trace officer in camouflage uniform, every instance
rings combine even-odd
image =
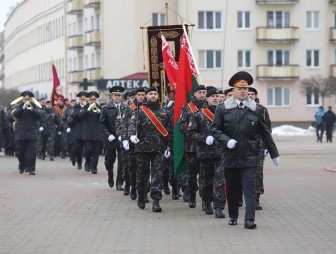
[[[258,167],[257,165],[256,184],[256,210],[262,210],[263,208],[260,204],[260,195],[264,194],[263,174],[263,170],[265,157],[268,153],[268,151],[265,147],[264,143],[263,143],[261,137],[260,139],[259,162]],[[248,95],[251,99],[256,101],[260,106],[264,108],[264,112],[263,116],[264,116],[265,123],[268,127],[271,133],[272,130],[271,125],[271,121],[269,116],[268,111],[263,105],[259,104],[259,99],[257,96],[258,93],[256,89],[252,87],[249,87],[248,91]]]
[[[46,151],[50,158],[50,161],[54,161],[55,151],[55,146],[56,126],[59,124],[55,109],[51,107],[53,106],[52,105],[50,101],[46,101],[45,107],[41,110],[41,118],[39,130],[40,134],[39,136],[40,138],[40,144],[39,157],[43,160],[45,159]]]
[[[197,182],[197,176],[200,172],[199,162],[196,156],[196,147],[195,143],[190,139],[189,132],[189,126],[191,122],[193,115],[202,108],[205,102],[206,94],[206,89],[204,85],[200,85],[194,90],[194,95],[192,99],[189,103],[182,107],[180,119],[180,127],[181,131],[184,135],[184,141],[185,143],[184,150],[187,154],[188,169],[186,173],[187,175],[187,192],[189,195],[189,208],[196,208],[196,193],[199,188]]]
[[[55,138],[55,154],[57,157],[60,153],[61,158],[64,159],[66,158],[67,150],[67,137],[66,128],[67,124],[63,121],[63,117],[66,110],[66,106],[64,102],[64,97],[60,96],[57,101],[56,106],[55,104],[54,108],[56,111],[58,119],[57,134]]]
[[[7,132],[5,129],[5,155],[14,156],[15,146],[15,141],[14,124],[15,120],[11,114],[11,113],[15,107],[14,105],[11,105],[7,107],[6,112],[6,117],[8,125]]]
[[[131,162],[131,158],[130,154],[134,154],[134,146],[131,142],[131,150],[128,138],[128,129],[129,121],[132,112],[136,107],[134,104],[136,90],[131,91],[127,91],[124,95],[124,99],[126,103],[126,107],[121,107],[118,115],[116,121],[116,133],[121,143],[121,148],[122,170],[123,174],[122,176],[125,183],[124,191],[124,195],[129,195],[131,191],[131,197],[133,201],[137,198],[136,189],[136,163],[135,156]]]
[[[189,128],[191,140],[195,142],[196,146],[196,156],[200,163],[200,171],[202,175],[202,201],[204,205],[204,212],[209,215],[213,214],[212,202],[214,199],[214,189],[216,190],[214,206],[217,218],[223,218],[224,200],[223,201],[224,184],[224,172],[215,172],[218,173],[223,173],[221,176],[215,176],[218,177],[215,182],[216,187],[214,187],[214,176],[215,170],[220,169],[219,165],[221,156],[220,152],[219,145],[212,135],[211,132],[211,127],[214,117],[214,113],[218,104],[219,97],[217,88],[208,89],[206,96],[206,102],[205,106],[194,114],[190,121]]]
[[[155,87],[153,87],[146,90],[146,103],[143,103],[136,112],[133,112],[128,130],[130,141],[135,144],[135,151],[137,154],[137,165],[138,165],[136,177],[138,197],[138,207],[144,210],[145,206],[146,186],[150,175],[151,177],[151,182],[150,195],[153,200],[152,212],[161,212],[162,208],[160,207],[159,202],[162,198],[162,182],[163,158],[170,158],[170,148],[172,141],[172,129],[171,116],[169,116],[167,110],[161,107],[159,101],[159,94]]]

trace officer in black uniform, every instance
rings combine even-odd
[[[38,122],[41,118],[41,114],[39,110],[33,101],[34,94],[30,91],[26,91],[20,94],[23,98],[22,101],[17,108],[12,111],[12,115],[16,120],[15,129],[16,151],[16,155],[19,161],[19,172],[21,175],[24,171],[29,172],[30,175],[35,175],[36,153],[36,148],[38,136]]]
[[[85,167],[85,171],[90,172],[90,170],[92,174],[97,174],[97,169],[99,158],[100,152],[102,148],[102,134],[99,123],[100,116],[101,110],[100,106],[97,102],[97,98],[99,98],[99,94],[95,91],[90,91],[87,95],[89,99],[89,104],[87,104],[82,108],[80,110],[78,117],[83,119],[83,135],[85,159],[86,161],[84,167]]]
[[[99,124],[101,129],[103,133],[103,140],[105,152],[105,167],[108,173],[108,183],[111,189],[114,185],[114,175],[113,171],[115,160],[118,155],[118,164],[116,182],[116,189],[122,192],[123,188],[122,169],[121,164],[122,158],[121,160],[120,146],[118,138],[116,132],[116,121],[120,111],[120,108],[125,106],[121,103],[122,95],[123,91],[124,93],[124,88],[120,86],[113,86],[109,91],[112,95],[111,101],[103,108],[100,117]]]
[[[257,225],[254,223],[255,217],[256,195],[256,170],[259,160],[259,146],[261,138],[269,151],[274,164],[279,165],[279,154],[270,131],[265,122],[264,114],[264,108],[259,105],[248,97],[248,86],[253,83],[253,78],[248,72],[241,71],[231,77],[229,84],[233,89],[233,96],[217,107],[212,128],[214,137],[221,144],[226,147],[224,159],[228,209],[230,218],[229,225],[237,225],[239,196],[242,184],[246,206],[244,227],[248,229],[255,229]]]

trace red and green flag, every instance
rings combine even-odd
[[[186,103],[190,101],[194,90],[198,85],[197,79],[199,78],[199,74],[194,58],[191,46],[186,32],[183,25],[184,31],[181,40],[180,50],[178,71],[176,87],[175,95],[174,114],[174,174],[178,175],[187,169],[187,164],[185,155],[184,150],[184,137],[180,130],[180,122],[179,120],[182,108]]]

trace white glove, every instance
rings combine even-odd
[[[67,133],[70,133],[71,131],[70,127],[69,129],[68,127],[66,130]]]
[[[124,140],[123,142],[122,140],[123,147],[126,151],[129,150],[129,144],[128,140]]]
[[[120,142],[122,141],[121,136],[119,136],[118,139]]]
[[[266,148],[264,151],[264,156],[266,157],[268,154],[269,152]]]
[[[90,110],[94,107],[94,103],[93,103],[89,105],[88,110],[88,111],[92,111]]]
[[[275,166],[279,166],[280,162],[280,158],[278,157],[276,157],[272,159],[273,163]]]
[[[111,135],[108,136],[108,141],[111,142],[115,139],[115,136],[111,134]]]
[[[136,135],[132,135],[131,137],[130,135],[130,139],[132,143],[136,144],[140,141],[139,140]]]
[[[167,160],[171,155],[171,154],[169,150],[167,150],[164,152],[164,156]]]
[[[208,136],[206,139],[206,144],[208,145],[212,145],[214,141],[214,140],[213,136]]]
[[[233,149],[235,146],[237,142],[236,140],[232,139],[230,139],[227,144],[227,146],[229,149]]]
[[[101,111],[98,107],[97,109],[97,113],[100,113]]]
[[[39,130],[41,132],[45,129],[42,127],[40,127]]]
[[[27,110],[27,106],[31,103],[28,101],[26,101],[23,106],[24,111],[26,108]]]
[[[58,135],[61,135],[61,132],[58,132]]]
[[[167,103],[167,107],[171,107],[173,105],[174,101],[172,100]]]

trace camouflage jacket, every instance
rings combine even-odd
[[[153,113],[156,117],[166,129],[168,131],[168,135],[165,137],[161,134],[149,118],[141,108],[132,112],[128,128],[128,136],[136,135],[140,141],[135,145],[135,152],[148,153],[161,153],[167,149],[170,149],[172,142],[172,130],[171,117],[166,109],[162,108],[158,102],[154,103],[144,103]]]
[[[205,108],[203,108],[195,113],[189,122],[192,123],[188,126],[188,130],[190,133],[190,139],[195,142],[196,148],[196,152],[197,158],[201,160],[204,159],[208,159],[215,158],[219,159],[221,155],[221,150],[218,142],[215,139],[212,145],[206,145],[206,139],[208,136],[212,136],[211,130],[211,126],[213,121],[207,116],[205,112]],[[213,115],[215,111],[216,106],[207,107]]]

